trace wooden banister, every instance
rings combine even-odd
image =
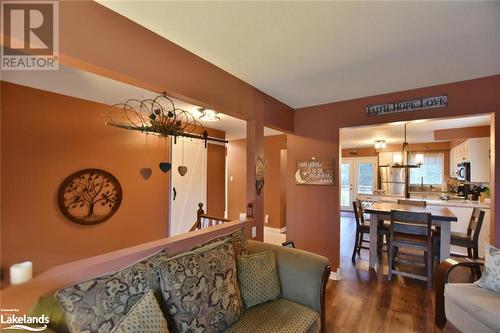
[[[204,228],[204,227],[216,225],[225,223],[231,221],[230,219],[223,218],[209,215],[205,214],[203,208],[203,203],[200,202],[198,205],[199,209],[197,211],[197,219],[189,230],[190,232],[195,230]],[[209,220],[210,221],[209,225],[205,226],[201,223],[205,220]]]

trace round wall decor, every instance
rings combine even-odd
[[[111,217],[118,209],[121,203],[122,197],[122,190],[119,182],[113,175],[106,171],[99,169],[85,169],[74,173],[67,177],[60,186],[58,194],[58,205],[65,217],[76,223],[87,225],[100,223],[105,221]]]

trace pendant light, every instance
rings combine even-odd
[[[421,166],[424,162],[424,158],[423,154],[416,154],[415,159],[411,159],[411,154],[408,150],[409,145],[407,141],[407,124],[405,121],[404,126],[404,139],[401,152],[393,153],[393,167],[408,168],[417,168]],[[409,160],[415,161],[415,164],[409,164]]]

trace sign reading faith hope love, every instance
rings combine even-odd
[[[302,161],[297,161],[296,164],[295,180],[297,185],[333,185],[334,161],[332,160],[324,161],[308,160],[304,160]]]
[[[429,97],[419,99],[409,100],[385,104],[371,105],[367,105],[366,110],[367,114],[371,115],[374,114],[378,115],[382,114],[398,112],[414,111],[417,110],[433,108],[438,108],[447,106],[447,95],[443,95],[439,96]]]

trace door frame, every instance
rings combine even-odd
[[[350,175],[351,179],[350,190],[350,196],[353,200],[350,200],[351,203],[359,194],[357,193],[358,169],[358,163],[369,162],[374,163],[374,190],[377,189],[378,179],[378,156],[365,156],[363,157],[349,157],[341,158],[340,166],[345,163],[349,163],[351,166],[351,170]],[[340,209],[346,211],[346,210],[351,211],[353,210],[352,205],[346,206],[341,206],[342,192],[342,184],[340,184],[340,190],[339,201]],[[341,177],[341,167],[339,170],[339,180]]]

